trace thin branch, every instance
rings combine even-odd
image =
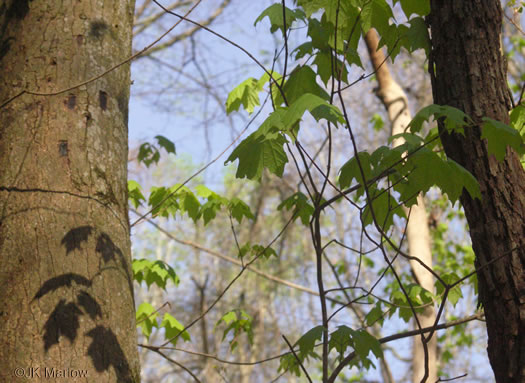
[[[441,330],[456,326],[476,320],[484,321],[484,315],[482,311],[478,311],[478,312],[467,317],[448,322],[435,326],[424,328],[420,330],[412,330],[384,337],[378,340],[380,344],[385,344],[397,340],[419,335],[431,331],[432,329]],[[160,353],[159,350],[171,350],[183,352],[198,356],[203,356],[207,358],[213,359],[220,363],[235,365],[255,365],[265,363],[282,357],[291,354],[292,351],[285,352],[281,354],[254,362],[240,362],[224,360],[214,355],[188,350],[175,347],[163,346],[158,347],[144,344],[138,344],[139,347],[145,348]],[[335,368],[338,369],[337,375],[335,370],[330,377],[329,382],[333,382],[336,380],[330,380],[336,378],[338,373],[355,357],[355,352],[351,352],[345,359],[350,358],[344,366],[339,365]],[[321,346],[321,344],[316,344],[315,347]]]
[[[438,377],[440,378],[436,381],[439,382],[446,382],[455,380],[463,378],[467,376],[468,374],[467,373],[451,378],[444,378]]]
[[[287,344],[297,361],[297,362],[305,374],[306,377],[310,383],[313,383],[306,369],[299,358],[294,349],[288,340],[283,334],[282,336],[283,338]]]
[[[220,358],[218,356],[207,353],[199,352],[180,348],[174,347],[161,347],[160,349],[166,350],[170,350],[182,352],[192,355],[199,356],[207,358],[212,359],[220,363],[231,365],[248,366],[258,365],[272,361],[280,358],[289,354],[291,352],[285,352],[278,355],[267,358],[253,362],[243,362],[231,361]],[[152,346],[143,344],[138,344],[139,347],[150,349],[152,348]]]
[[[35,96],[53,96],[65,93],[95,81],[103,77],[109,73],[139,57],[148,51],[172,31],[176,27],[181,23],[182,19],[181,19],[151,43],[141,50],[99,74],[93,77],[68,88],[52,92],[39,92],[27,90],[23,90],[1,103],[0,108],[1,109],[19,97],[25,94],[29,94]],[[193,6],[186,12],[184,19],[200,4],[202,0],[197,0]]]
[[[285,81],[288,63],[288,37],[286,33],[287,28],[286,17],[286,9],[285,0],[282,0],[282,7],[283,27],[284,49],[285,51],[283,72],[281,84],[281,87],[283,87]]]
[[[147,0],[141,7],[139,15],[139,11],[135,13],[135,17],[134,28],[139,29],[133,32],[133,37],[137,36],[163,16],[167,14],[164,12],[158,12],[154,14],[147,16],[139,20],[138,17],[141,17],[147,5],[151,4],[151,0]],[[166,7],[171,10],[185,6],[191,4],[191,1],[177,1]]]
[[[525,93],[525,81],[522,86],[522,87],[519,98],[517,104],[517,105],[521,105],[524,100],[523,97]]]
[[[226,7],[232,0],[223,0],[223,2],[217,7],[215,11],[210,17],[205,20],[200,22],[192,28],[180,34],[175,36],[169,40],[155,47],[147,53],[150,54],[168,48],[176,43],[192,36],[196,34],[203,26],[207,26],[211,24],[215,19],[221,15]],[[161,13],[165,15],[167,13],[163,12]]]
[[[157,353],[170,362],[176,365],[188,373],[196,382],[201,383],[201,382],[198,378],[190,369],[186,367],[182,364],[169,357],[157,348],[151,346],[145,345],[141,345],[141,346]]]
[[[282,88],[273,77],[273,73],[267,70],[265,66],[248,51],[233,41],[207,27],[187,18],[185,14],[184,16],[169,10],[161,4],[156,0],[151,0],[167,13],[186,21],[205,30],[240,50],[245,54],[264,71],[268,75],[275,86],[277,86],[280,93],[284,100],[286,100],[286,97]]]
[[[525,36],[525,31],[522,29],[521,28],[512,17],[509,17],[504,11],[503,13],[505,17],[521,34]],[[518,12],[515,12],[515,14],[518,14]]]
[[[223,297],[241,276],[242,276],[249,266],[259,259],[266,251],[270,247],[271,247],[284,232],[293,221],[293,215],[286,223],[279,233],[273,238],[267,246],[255,255],[253,259],[249,262],[245,264],[234,278],[228,284],[220,293],[208,308],[196,318],[192,321],[186,326],[175,336],[165,341],[161,346],[165,346],[169,343],[176,339],[187,330],[192,327],[201,320],[204,316],[208,314]]]
[[[144,0],[140,7],[136,8],[135,13],[135,19],[137,19],[141,17],[149,4],[151,4],[151,0]]]
[[[148,315],[144,318],[136,322],[136,326],[137,325],[141,323],[147,319],[156,315],[160,310],[166,306],[171,307],[169,302],[166,302],[162,305],[156,310]]]
[[[384,337],[378,340],[380,344],[384,344],[393,341],[405,338],[419,335],[427,333],[432,331],[445,329],[469,322],[475,320],[483,320],[484,316],[483,312],[480,311],[470,316],[438,325],[409,331]],[[332,373],[329,379],[328,378],[328,383],[334,383],[338,375],[352,360],[356,355],[355,350],[346,356],[337,366]]]
[[[243,263],[236,259],[220,253],[194,242],[177,238],[149,218],[145,218],[145,221],[149,223],[166,236],[178,243],[189,246],[213,256],[238,266],[243,267]],[[315,296],[319,296],[318,292],[309,288],[305,287],[284,279],[277,277],[251,266],[247,266],[247,270],[256,274],[266,279],[277,283]],[[336,299],[330,298],[326,298],[330,301],[340,305],[344,305],[344,303]],[[134,213],[138,215],[139,213],[133,209],[129,209]]]

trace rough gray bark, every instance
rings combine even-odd
[[[500,0],[474,0],[470,1],[432,0],[429,19],[431,27],[432,52],[430,65],[434,100],[436,104],[449,105],[461,109],[473,118],[479,126],[465,129],[465,136],[442,134],[442,141],[447,155],[468,169],[479,181],[483,200],[472,200],[466,192],[461,198],[469,225],[478,271],[479,297],[485,311],[488,336],[488,355],[498,383],[525,383],[525,173],[518,156],[512,149],[508,149],[504,161],[498,162],[492,155],[488,156],[486,143],[480,139],[481,118],[485,116],[507,123],[510,102],[506,79],[506,71],[500,47],[500,39],[502,16]]]
[[[22,95],[0,109],[0,337],[0,381],[15,382],[17,373],[45,380],[63,376],[75,381],[136,382],[139,378],[127,208],[127,120],[130,79],[129,66],[125,65],[89,84],[52,96]],[[65,0],[61,1],[4,0],[0,2],[0,104],[22,90],[50,93],[69,88],[100,73],[130,55],[134,1]]]

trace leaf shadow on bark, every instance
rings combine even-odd
[[[43,283],[35,295],[33,301],[38,300],[50,293],[64,289],[79,290],[76,295],[76,299],[69,302],[65,299],[60,299],[44,325],[43,341],[46,354],[52,346],[60,343],[62,337],[66,337],[72,345],[77,338],[80,325],[80,317],[87,314],[96,326],[83,334],[92,339],[87,351],[87,356],[89,356],[96,371],[100,372],[107,371],[112,365],[119,382],[132,382],[133,378],[129,364],[116,335],[110,328],[97,323],[97,319],[103,319],[103,309],[95,297],[87,291],[93,286],[93,280],[103,272],[116,267],[120,270],[124,270],[129,284],[132,289],[132,278],[122,250],[116,245],[108,234],[104,232],[98,232],[93,226],[79,226],[68,231],[61,240],[66,252],[66,256],[81,250],[83,246],[89,246],[89,240],[92,235],[96,235],[95,243],[95,251],[100,257],[101,261],[99,271],[90,279],[77,273],[66,273],[49,279]]]

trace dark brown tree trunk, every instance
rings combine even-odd
[[[0,0],[0,105],[4,103],[0,110],[0,382],[14,382],[22,375],[37,381],[135,382],[140,380],[137,348],[127,209],[127,114],[130,80],[129,65],[125,65],[93,82],[53,96],[23,95],[5,105],[4,101],[24,90],[47,93],[69,88],[104,71],[130,55],[134,0],[116,1],[74,0],[56,1]]]
[[[508,148],[504,162],[498,162],[492,155],[488,156],[486,143],[480,139],[480,119],[485,116],[507,123],[510,104],[506,78],[506,71],[500,47],[502,12],[499,0],[432,0],[430,18],[432,45],[432,59],[435,65],[430,62],[434,100],[436,104],[453,106],[462,110],[472,117],[479,126],[465,129],[465,137],[455,134],[442,136],[442,141],[447,155],[464,166],[478,179],[483,197],[481,201],[472,199],[464,192],[461,198],[469,225],[478,271],[480,300],[484,307],[489,340],[488,345],[488,355],[498,383],[525,383],[525,173],[516,153]]]

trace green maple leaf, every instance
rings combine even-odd
[[[499,161],[503,160],[506,154],[507,146],[511,146],[515,151],[521,155],[525,154],[525,143],[520,135],[519,131],[501,122],[488,118],[483,118],[482,134],[481,138],[487,139],[488,151],[489,154],[494,154]]]
[[[284,150],[283,146],[287,141],[284,137],[280,135],[274,138],[268,139],[264,135],[260,135],[255,132],[242,141],[234,150],[225,162],[225,164],[237,160],[239,161],[236,176],[237,178],[260,179],[263,169],[267,168],[273,173],[281,177],[284,171],[284,167],[288,160],[287,156]]]
[[[395,3],[400,2],[403,10],[408,19],[412,14],[416,14],[422,16],[427,16],[430,12],[430,0],[397,0],[393,2]]]
[[[163,327],[165,330],[165,339],[170,339],[170,342],[175,346],[179,337],[183,339],[183,340],[187,342],[191,340],[190,334],[185,330],[183,325],[174,317],[168,313],[165,313],[162,321],[159,327]]]
[[[281,4],[273,4],[267,8],[259,15],[255,21],[254,26],[255,26],[262,20],[266,17],[270,20],[271,25],[270,29],[271,33],[273,33],[278,30],[281,30],[284,34],[284,30],[283,9]],[[305,15],[303,11],[299,9],[292,10],[285,6],[286,29],[290,28],[293,22],[297,20],[304,19]]]
[[[313,94],[326,100],[329,100],[329,96],[323,88],[317,83],[316,74],[309,66],[297,66],[291,73],[283,88],[287,103],[291,106],[294,102],[302,96],[307,93]],[[276,106],[285,103],[281,95],[277,93],[275,102]]]
[[[253,113],[255,107],[260,105],[259,93],[262,89],[261,83],[253,77],[250,77],[232,90],[228,96],[226,103],[226,110],[227,114],[239,110],[241,105],[249,114]]]

